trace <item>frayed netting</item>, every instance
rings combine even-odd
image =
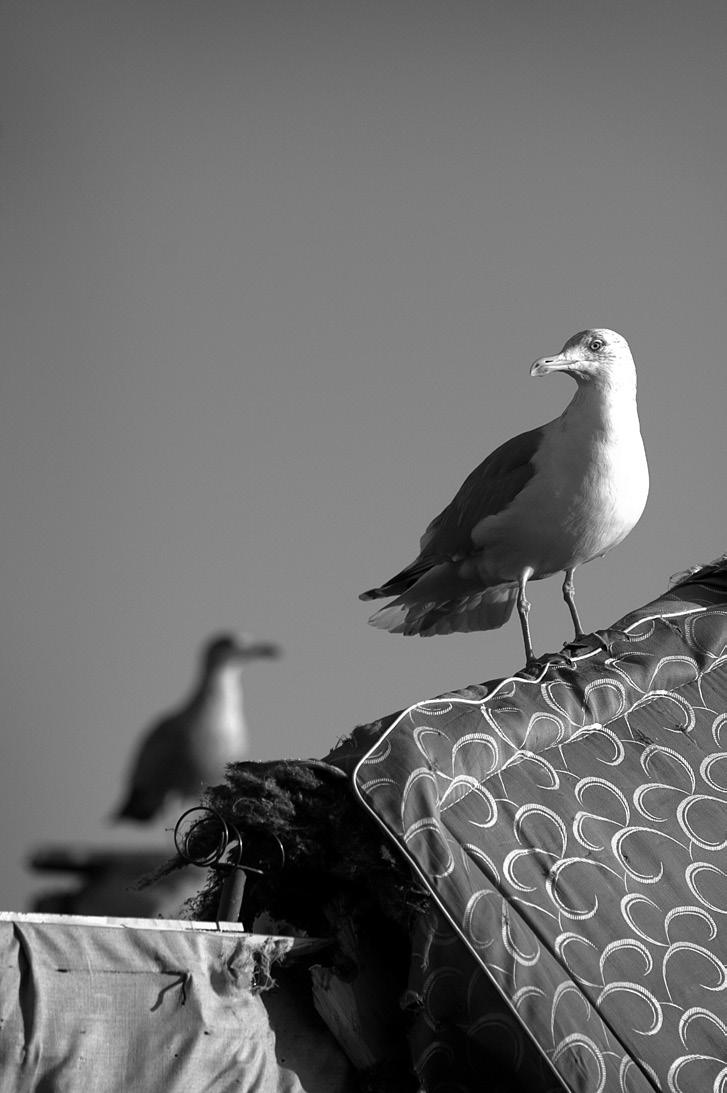
[[[205,790],[201,803],[239,831],[245,844],[264,847],[265,840],[278,839],[285,852],[285,866],[260,876],[249,874],[245,893],[245,920],[261,910],[313,932],[326,928],[324,906],[344,894],[361,909],[375,909],[400,926],[408,927],[412,913],[422,907],[427,900],[407,864],[392,852],[377,827],[353,795],[349,780],[338,768],[319,760],[279,760],[266,762],[243,762],[229,766],[225,783]],[[185,916],[197,919],[214,919],[223,879],[218,871],[210,869],[204,888],[185,905]],[[216,821],[210,821],[208,842],[211,848],[217,838]],[[196,834],[197,844],[205,849],[204,824]]]

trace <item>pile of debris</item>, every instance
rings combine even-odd
[[[190,918],[210,920],[217,917],[224,884],[236,867],[246,874],[241,919],[251,931],[331,938],[330,947],[309,970],[310,1000],[354,1066],[361,1089],[379,1092],[416,1090],[407,1043],[407,1018],[400,1002],[406,991],[411,953],[411,924],[427,907],[427,896],[404,861],[393,855],[374,821],[369,819],[352,792],[349,778],[338,768],[320,760],[283,761],[231,764],[225,783],[207,789],[179,844],[185,857],[210,866],[206,885],[185,907]]]

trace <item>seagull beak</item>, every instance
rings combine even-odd
[[[245,660],[249,660],[263,658],[278,658],[282,652],[281,648],[276,644],[269,642],[251,642],[241,646],[240,652],[244,656]]]
[[[545,356],[540,358],[533,363],[530,370],[530,375],[536,377],[542,376],[557,371],[566,371],[570,369],[575,362],[569,357],[562,353],[552,356]]]

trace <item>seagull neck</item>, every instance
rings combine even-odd
[[[230,705],[240,705],[242,700],[242,673],[238,665],[226,665],[209,673],[203,682],[199,692],[199,698],[203,701],[208,701],[225,706]]]
[[[579,383],[576,393],[564,414],[572,412],[582,419],[590,420],[592,427],[609,432],[619,429],[637,417],[636,396],[636,382],[630,379],[619,382],[597,382]]]

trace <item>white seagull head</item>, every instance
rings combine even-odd
[[[605,387],[619,387],[625,384],[635,385],[635,366],[628,343],[619,333],[606,328],[592,328],[580,332],[570,338],[557,355],[541,357],[533,363],[530,372],[531,376],[542,376],[556,371],[570,374],[579,385],[590,384]]]

